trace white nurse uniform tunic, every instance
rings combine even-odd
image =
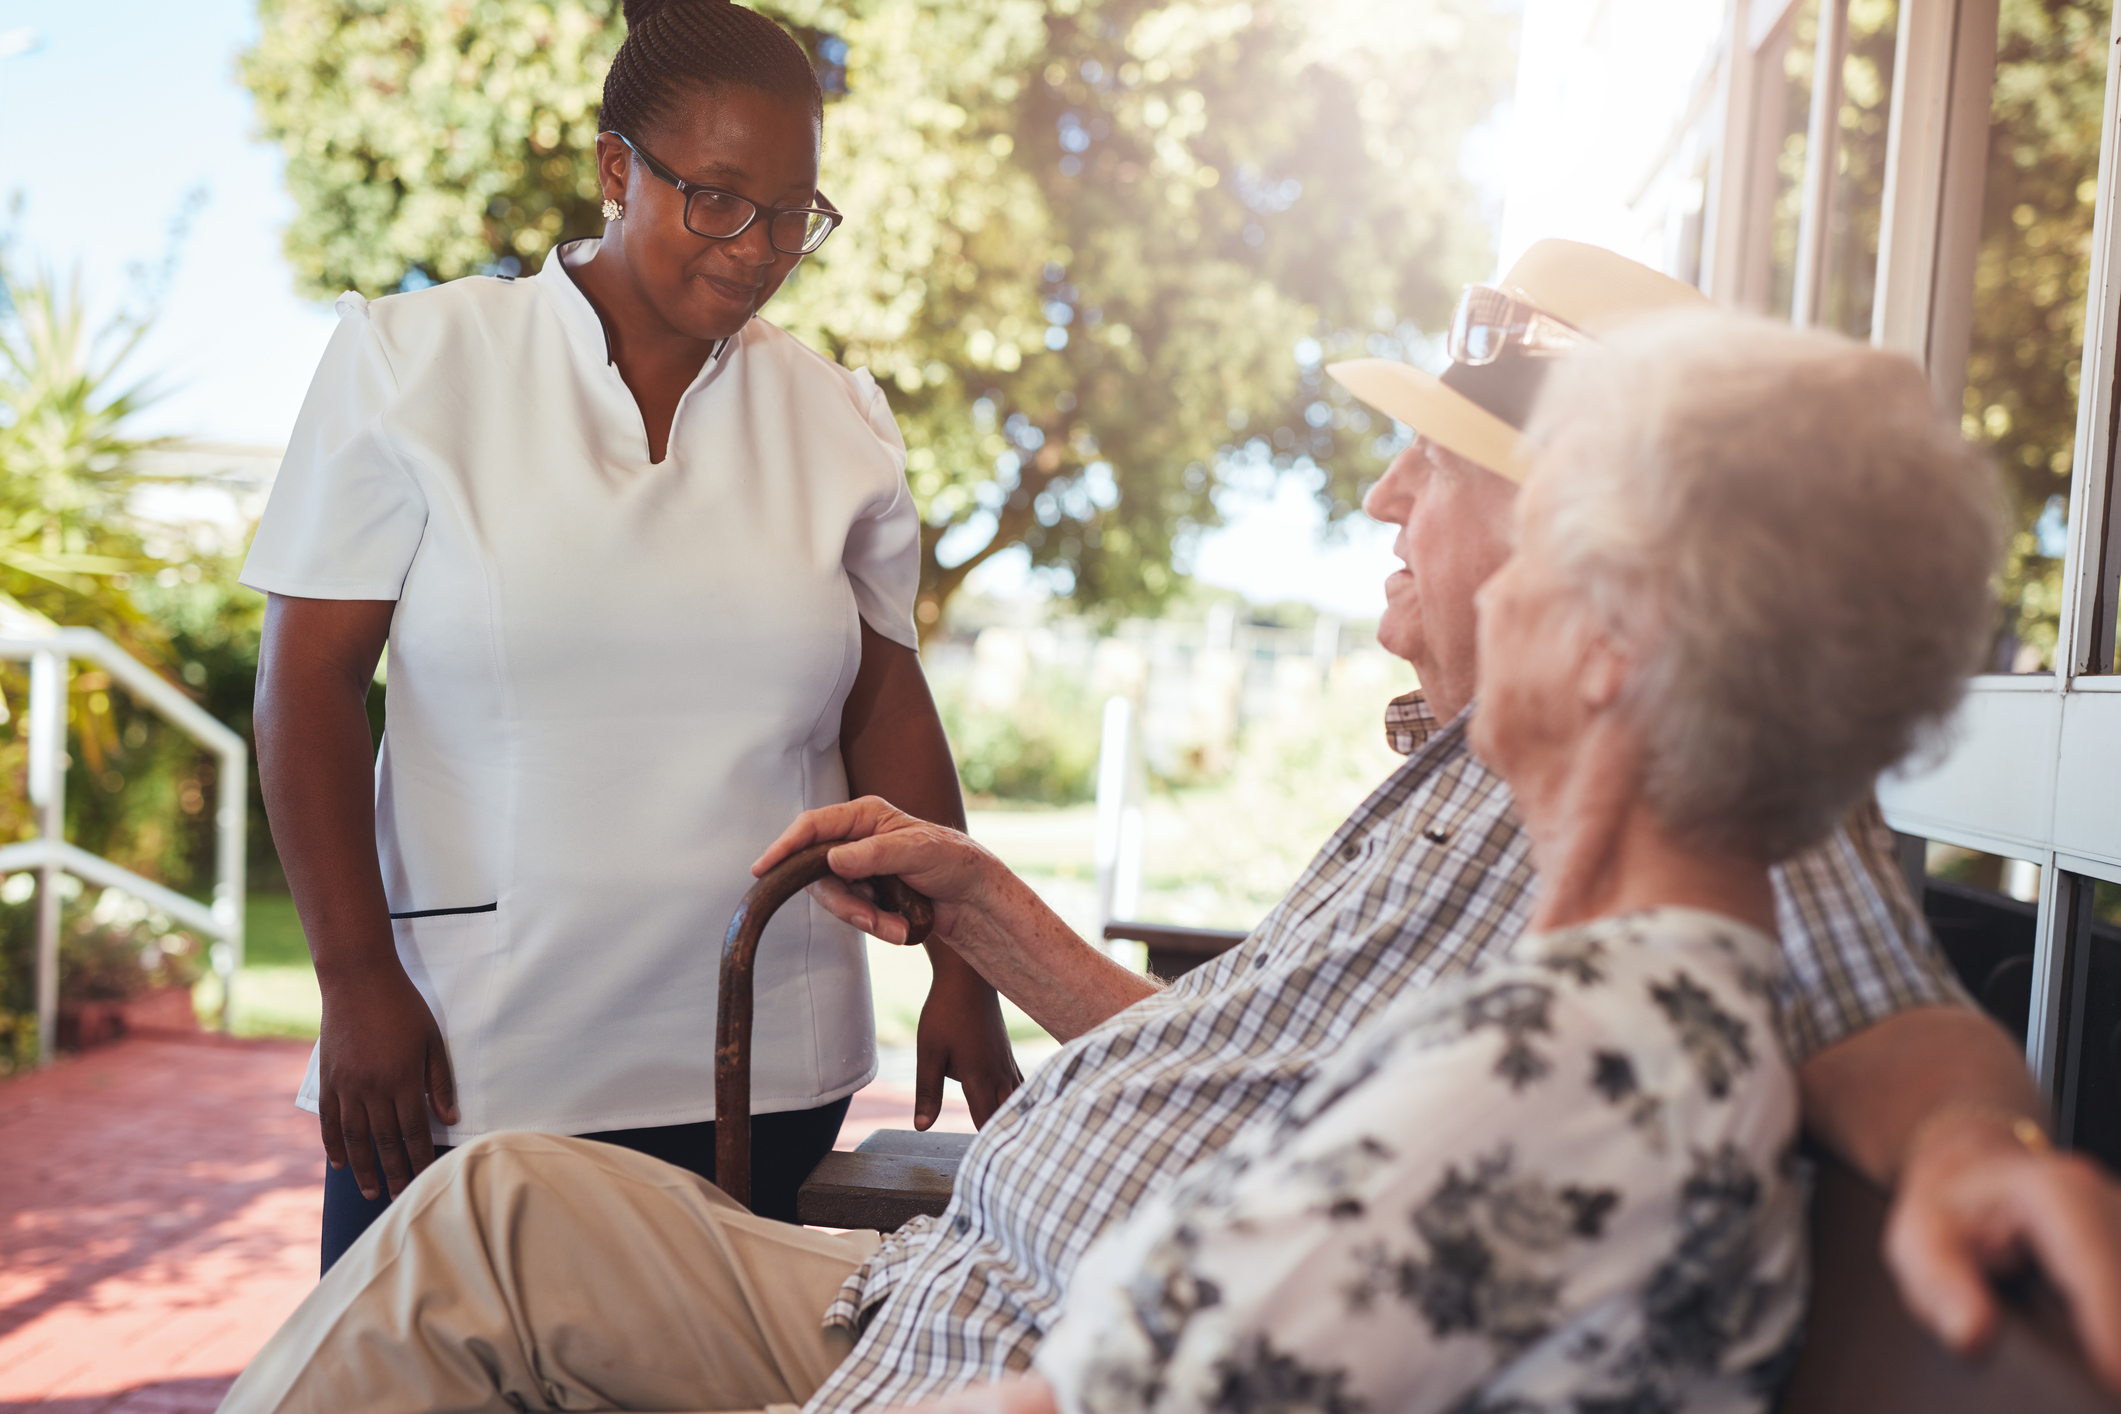
[[[299,598],[397,600],[389,636],[386,738],[376,766],[377,845],[400,958],[447,1038],[462,1122],[433,1128],[438,1143],[519,1127],[571,1134],[712,1119],[712,1055],[720,939],[758,853],[802,810],[848,798],[838,739],[842,706],[860,664],[859,622],[911,648],[919,523],[904,479],[905,449],[884,398],[867,373],[846,371],[756,318],[709,360],[678,405],[665,461],[651,464],[642,416],[609,355],[600,320],[556,252],[533,279],[473,278],[372,302],[347,294],[241,577],[249,587]],[[872,1010],[861,938],[803,896],[783,908],[765,935],[756,971],[755,1111],[811,1109],[857,1090],[875,1074]],[[297,1103],[318,1109],[315,1055]]]

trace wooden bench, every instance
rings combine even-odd
[[[1830,1154],[1814,1153],[1816,1184],[1810,1216],[1813,1282],[1802,1353],[1777,1414],[2121,1414],[2121,1405],[2097,1387],[2069,1331],[2066,1312],[2035,1276],[2006,1290],[2003,1325],[1990,1349],[1978,1360],[1960,1360],[1922,1330],[1905,1308],[1881,1258],[1887,1196]],[[919,1214],[940,1216],[949,1202],[956,1172],[975,1136],[880,1130],[854,1151],[829,1153],[799,1190],[798,1215],[808,1225],[893,1230]],[[826,874],[822,844],[791,858],[762,879],[740,905],[725,942],[717,1039],[717,1171],[725,1191],[749,1205],[749,1034],[752,957],[766,920],[780,903]],[[1119,922],[1105,928],[1106,939],[1143,942],[1153,974],[1170,980],[1243,941],[1246,933]],[[933,922],[928,902],[893,880],[875,881],[886,906],[907,916],[923,935]],[[741,1089],[724,1079],[740,1072]]]
[[[1810,1215],[1812,1289],[1801,1358],[1779,1407],[1780,1414],[2110,1414],[2121,1407],[2096,1385],[2069,1329],[2066,1310],[2038,1278],[2012,1283],[2005,1293],[2005,1315],[1996,1340],[1982,1358],[1962,1361],[1919,1327],[1904,1305],[1881,1257],[1887,1195],[1823,1150],[1815,1155],[1815,1186]]]

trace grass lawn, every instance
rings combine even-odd
[[[236,977],[234,1031],[238,1036],[267,1036],[312,1039],[318,1034],[321,1017],[321,1000],[305,940],[291,897],[282,895],[252,895],[247,902],[245,918],[245,964]],[[208,1024],[218,1024],[222,990],[218,978],[210,976],[195,987],[194,1004]]]

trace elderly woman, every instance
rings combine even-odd
[[[1403,1000],[1373,1022],[1288,1106],[1140,1207],[1086,1253],[1031,1376],[942,1400],[957,1410],[1732,1410],[1766,1408],[1791,1355],[1806,1289],[1795,1082],[1776,1028],[1782,969],[1769,867],[1818,839],[1952,709],[1986,632],[1999,525],[1991,474],[1936,415],[1924,375],[1904,357],[1710,311],[1646,319],[1557,369],[1527,437],[1536,463],[1520,500],[1514,556],[1481,591],[1476,749],[1509,780],[1533,843],[1541,881],[1532,932],[1495,965]]]

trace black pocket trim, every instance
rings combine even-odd
[[[478,914],[496,912],[498,907],[497,901],[486,905],[391,913],[389,917],[394,920],[417,919],[449,915]]]

